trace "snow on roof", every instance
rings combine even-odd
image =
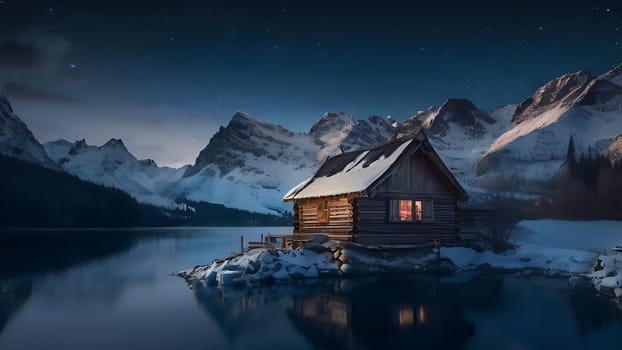
[[[354,151],[341,154],[327,160],[313,177],[302,182],[288,192],[283,199],[288,200],[336,195],[364,191],[386,172],[398,158],[415,139],[409,138],[393,141],[371,149]]]
[[[291,189],[283,196],[283,200],[292,199],[293,199],[293,196],[306,186],[309,182],[313,180],[313,176],[311,176],[298,184]]]

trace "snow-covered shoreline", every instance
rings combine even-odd
[[[224,286],[248,286],[299,279],[387,273],[420,273],[441,272],[450,273],[464,271],[491,270],[530,272],[555,275],[579,276],[589,278],[596,289],[622,298],[622,254],[611,249],[622,242],[622,221],[597,221],[585,222],[550,220],[527,220],[519,223],[514,231],[512,241],[516,248],[501,254],[496,254],[489,250],[479,251],[469,247],[442,247],[438,253],[426,248],[376,248],[362,247],[354,244],[324,240],[316,240],[308,243],[302,251],[290,249],[284,251],[264,249],[258,249],[183,271],[178,274],[191,283]]]

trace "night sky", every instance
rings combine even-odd
[[[63,138],[73,141],[84,137],[91,144],[100,144],[112,137],[119,137],[138,158],[152,158],[162,165],[179,165],[192,162],[220,125],[225,125],[236,111],[241,110],[298,131],[305,131],[326,111],[348,111],[361,118],[370,114],[389,115],[400,121],[429,106],[438,105],[449,97],[465,97],[484,109],[520,102],[544,83],[564,73],[583,69],[598,75],[622,60],[622,6],[616,2],[547,4],[543,2],[471,2],[463,5],[434,1],[434,6],[404,2],[326,1],[237,2],[233,1],[53,1],[0,0],[0,90],[10,98],[14,108],[42,142]]]

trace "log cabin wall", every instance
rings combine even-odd
[[[389,176],[377,186],[369,191],[368,196],[354,199],[354,240],[359,243],[366,244],[410,244],[438,239],[444,241],[458,239],[459,228],[459,209],[457,205],[457,195],[451,190],[451,186],[438,172],[433,165],[422,152],[417,152],[397,166]],[[433,211],[433,218],[422,222],[394,222],[390,220],[390,201],[401,199],[419,200],[432,203]]]
[[[294,204],[295,217],[294,232],[295,236],[300,239],[318,234],[327,234],[331,239],[346,240],[350,240],[353,228],[353,218],[352,195],[341,195],[343,196],[320,197],[320,198],[296,200]]]

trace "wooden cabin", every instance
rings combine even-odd
[[[440,158],[433,148],[424,132],[420,131],[413,137],[400,138],[368,149],[361,149],[340,154],[327,159],[314,175],[289,191],[283,199],[294,203],[294,240],[305,240],[317,235],[326,235],[333,239],[346,240],[368,245],[407,245],[427,243],[434,240],[455,240],[459,239],[460,209],[457,203],[469,199],[466,192]]]

